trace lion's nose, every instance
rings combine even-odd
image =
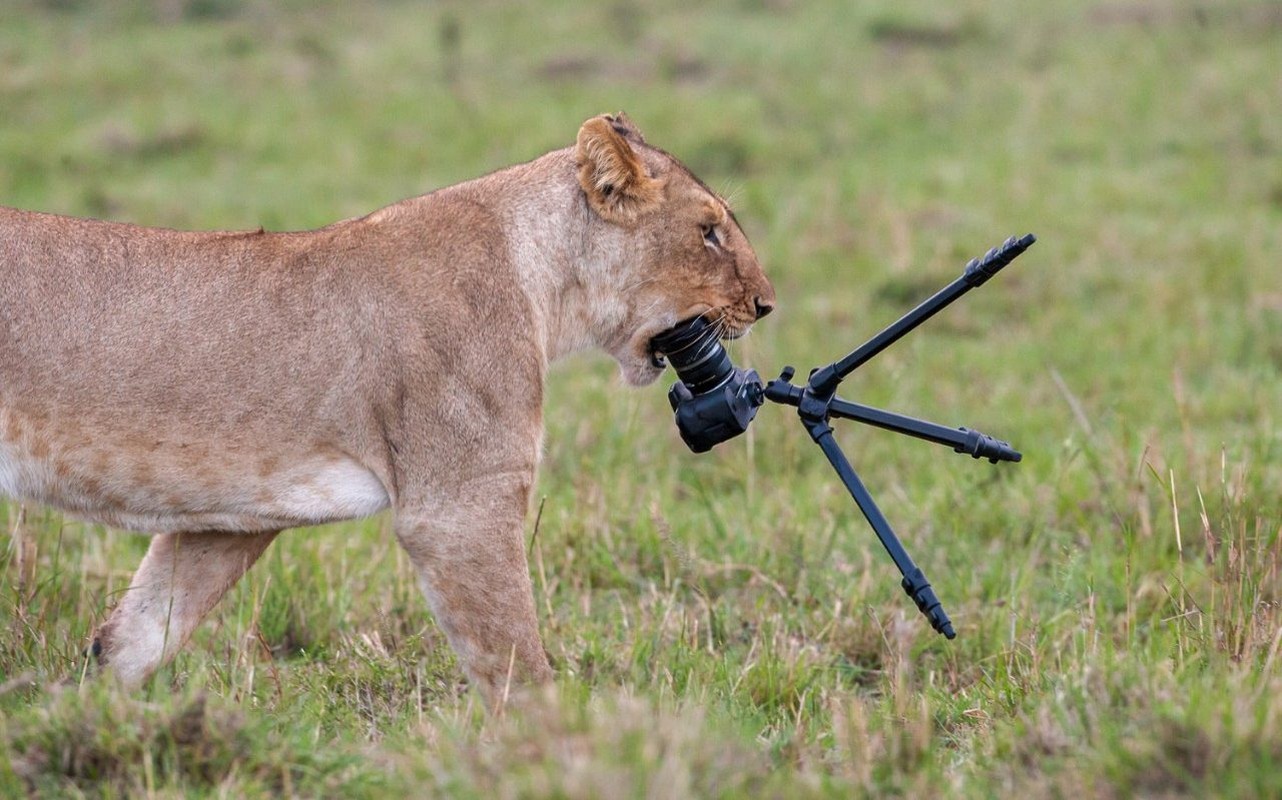
[[[754,300],[756,315],[756,319],[760,319],[769,314],[774,308],[774,303],[757,296]]]

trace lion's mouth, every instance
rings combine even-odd
[[[663,369],[667,367],[666,349],[671,350],[677,347],[684,349],[696,340],[706,341],[705,337],[714,336],[721,341],[728,341],[740,338],[748,332],[750,325],[735,326],[727,317],[722,317],[710,326],[704,327],[692,333],[685,333],[701,319],[706,319],[706,315],[697,315],[681,322],[653,337],[649,342],[648,351],[650,364],[656,368]]]

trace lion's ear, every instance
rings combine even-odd
[[[614,115],[606,115],[606,119],[611,122],[612,126],[616,132],[628,139],[636,142],[644,144],[645,140],[640,130],[625,112],[621,111]]]
[[[642,160],[626,138],[633,131],[640,142],[640,134],[623,115],[616,117],[602,115],[585,121],[578,134],[576,148],[579,181],[591,206],[602,218],[612,222],[627,224],[658,205],[662,195],[662,183],[649,175]]]

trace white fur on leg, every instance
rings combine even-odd
[[[167,534],[155,537],[129,588],[95,638],[94,652],[110,671],[126,686],[139,685],[184,645],[204,616],[257,559],[278,533],[274,532],[255,534],[201,533]]]

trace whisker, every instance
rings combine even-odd
[[[619,294],[624,295],[650,284],[659,282],[659,279],[654,277],[646,277],[626,286],[619,290]]]
[[[723,185],[723,189],[721,196],[726,205],[733,208],[735,203],[742,193],[743,185],[741,181],[729,179]]]

